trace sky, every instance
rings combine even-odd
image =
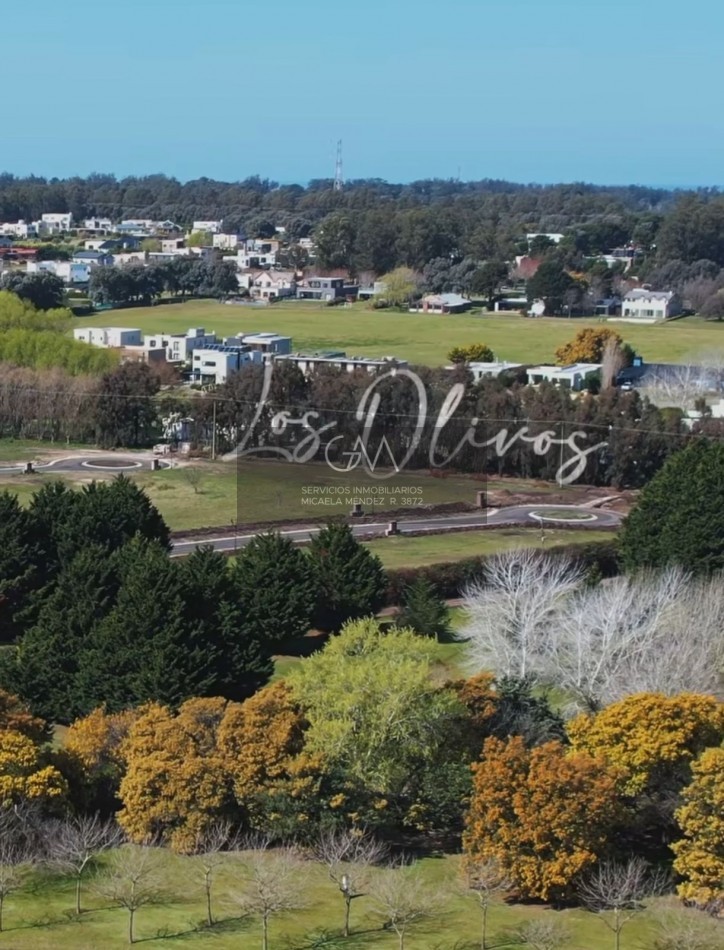
[[[3,5],[0,44],[4,92],[0,114],[0,171],[62,177],[99,171],[125,176],[162,172],[184,180],[203,177],[234,181],[256,174],[284,183],[333,177],[337,139],[342,139],[345,179],[373,177],[402,182],[423,178],[499,178],[527,182],[587,181],[604,184],[632,183],[684,187],[724,184],[724,111],[721,106],[724,5],[718,0],[351,0],[123,0],[115,4],[94,0],[37,0]]]

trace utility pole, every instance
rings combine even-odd
[[[215,398],[213,401],[212,429],[212,438],[211,457],[212,461],[216,459],[216,414],[217,406]]]
[[[335,191],[341,191],[343,187],[343,172],[342,149],[342,140],[340,139],[337,143],[337,147],[334,182],[333,189]]]

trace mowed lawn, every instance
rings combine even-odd
[[[366,302],[350,306],[328,307],[316,303],[282,302],[268,308],[255,308],[193,300],[182,304],[116,310],[74,320],[76,325],[112,325],[137,327],[146,332],[184,332],[192,326],[202,326],[220,336],[230,336],[242,331],[274,331],[291,336],[295,351],[345,350],[348,355],[395,356],[419,364],[437,366],[447,363],[447,354],[453,346],[480,341],[489,345],[499,359],[525,363],[554,362],[556,348],[570,339],[583,327],[601,325],[597,319],[525,318],[515,314],[464,314],[443,316],[372,310]],[[724,323],[713,323],[687,317],[661,326],[633,326],[626,324],[610,324],[649,362],[678,360],[699,356],[706,351],[724,349]]]
[[[144,489],[173,530],[183,530],[309,518],[314,519],[350,515],[355,497],[382,500],[382,505],[364,505],[366,511],[372,515],[383,510],[423,514],[422,510],[403,504],[403,498],[420,500],[424,506],[460,502],[474,505],[477,491],[486,487],[485,481],[463,476],[436,477],[424,472],[401,473],[383,481],[373,478],[362,471],[339,473],[322,464],[287,464],[259,460],[238,462],[195,462],[194,468],[201,473],[199,483],[194,485],[189,479],[187,466],[155,472],[129,473]],[[64,476],[48,474],[29,475],[0,475],[0,489],[9,488],[25,499],[50,479]],[[364,493],[367,488],[374,491],[381,486],[391,489],[397,488],[416,489],[414,494],[388,494],[375,496]],[[6,451],[6,461],[35,457],[43,452],[26,451],[19,447]],[[69,484],[89,483],[91,475],[64,475]],[[94,473],[93,478],[109,478],[114,476]],[[0,453],[4,445],[0,439]]]
[[[220,923],[208,930],[201,926],[205,912],[200,870],[193,860],[162,854],[162,876],[165,898],[159,903],[142,907],[136,914],[136,932],[139,945],[166,950],[180,946],[231,950],[261,947],[261,925],[256,917],[243,917],[234,899],[243,886],[243,869],[235,858],[226,862],[218,875],[213,904]],[[22,891],[10,894],[5,903],[1,945],[18,950],[116,950],[127,947],[127,911],[111,907],[88,885],[85,900],[88,910],[79,918],[73,914],[74,894],[71,880],[37,878]],[[270,950],[338,950],[343,946],[353,950],[396,950],[398,940],[394,932],[382,929],[382,920],[370,895],[353,902],[351,918],[353,933],[346,941],[339,938],[344,908],[338,890],[321,866],[306,862],[297,880],[304,897],[304,907],[271,919],[269,936]],[[459,893],[459,857],[426,858],[421,864],[421,874],[443,909],[442,915],[412,928],[404,945],[410,950],[451,950],[455,947],[480,947],[480,915],[474,899]],[[514,938],[514,932],[533,920],[556,920],[569,931],[571,941],[561,945],[576,950],[607,950],[612,946],[612,933],[595,916],[578,909],[559,911],[536,905],[508,905],[496,903],[489,912],[489,944],[515,950],[524,946]],[[622,948],[652,947],[657,916],[670,901],[659,901],[623,929]]]

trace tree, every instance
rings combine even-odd
[[[481,578],[468,584],[464,592],[467,621],[460,636],[468,641],[470,664],[477,670],[492,670],[499,676],[523,678],[538,671],[538,659],[547,647],[553,619],[558,614],[562,599],[578,588],[584,578],[579,568],[564,559],[543,555],[530,548],[498,555],[487,561]]]
[[[322,832],[315,848],[316,857],[326,868],[330,879],[338,888],[344,900],[345,905],[343,937],[350,937],[350,914],[353,900],[365,896],[370,886],[370,876],[371,868],[380,862],[386,853],[386,847],[364,830],[335,829]]]
[[[135,941],[135,920],[137,912],[145,906],[162,903],[166,898],[161,886],[163,880],[155,848],[147,846],[125,845],[113,852],[106,876],[98,883],[98,889],[102,896],[117,906],[126,910],[128,914],[128,942],[132,945]]]
[[[494,362],[495,356],[491,348],[483,343],[473,343],[463,346],[455,346],[448,354],[448,358],[453,364],[471,362]]]
[[[657,936],[652,950],[718,950],[721,942],[721,927],[719,922],[703,915],[693,909],[657,913]]]
[[[448,635],[450,631],[450,620],[447,606],[444,600],[438,595],[434,586],[423,577],[419,576],[406,589],[403,596],[403,604],[395,622],[397,626],[414,630],[418,634],[440,639]]]
[[[281,641],[305,636],[311,627],[316,598],[314,589],[310,562],[305,553],[288,539],[276,532],[257,536],[239,553],[233,569],[233,583],[243,608],[245,624],[267,649]]]
[[[206,905],[207,926],[212,927],[215,923],[212,904],[212,891],[218,869],[225,863],[229,852],[233,851],[236,845],[236,840],[231,823],[222,819],[213,822],[197,836],[195,845],[194,862],[200,866],[202,876]]]
[[[90,810],[98,810],[104,815],[113,814],[119,806],[117,795],[122,776],[125,770],[125,760],[122,750],[123,744],[132,725],[141,713],[140,709],[129,709],[113,714],[107,714],[103,708],[97,708],[83,718],[75,720],[66,733],[65,752],[78,767],[83,787],[83,805]]]
[[[497,897],[510,891],[513,883],[496,858],[486,858],[472,859],[467,862],[464,868],[465,878],[465,892],[475,897],[481,912],[481,950],[488,950],[487,938],[488,912],[491,904]]]
[[[593,866],[606,847],[619,813],[619,803],[615,777],[604,762],[582,753],[570,753],[560,742],[550,742],[529,750],[521,737],[513,736],[506,742],[493,738],[486,740],[481,761],[473,767],[474,785],[463,842],[467,862],[495,858],[523,898],[560,899],[570,897],[581,874]]]
[[[399,862],[378,873],[374,882],[373,899],[376,905],[378,915],[383,919],[385,927],[394,931],[398,939],[398,950],[404,950],[406,937],[416,926],[424,921],[433,919],[440,914],[439,897],[429,888],[417,868],[407,866],[404,862]]]
[[[94,423],[99,444],[106,448],[148,446],[153,440],[157,414],[154,398],[159,390],[157,378],[147,364],[128,361],[102,377],[94,407]]]
[[[675,853],[674,869],[684,879],[677,889],[683,899],[698,906],[718,912],[724,904],[724,774],[724,748],[706,749],[691,767],[692,781],[682,792],[683,803],[675,814],[684,836],[672,846]]]
[[[389,306],[401,307],[409,304],[417,290],[419,279],[413,270],[407,267],[399,267],[380,278],[380,282],[383,286],[383,290],[379,297]]]
[[[581,329],[569,343],[563,345],[556,350],[556,361],[562,365],[568,365],[579,362],[588,363],[601,363],[607,346],[613,341],[621,348],[623,341],[618,333],[608,327],[603,327],[588,327]]]
[[[569,942],[569,931],[563,922],[547,918],[530,921],[523,926],[516,932],[515,937],[519,942],[536,950],[559,950]]]
[[[29,591],[33,588],[37,574],[36,559],[37,555],[32,542],[28,513],[19,503],[17,495],[8,491],[1,491],[0,496],[0,642],[8,642],[15,638],[19,631],[18,614]]]
[[[245,887],[233,898],[244,912],[260,918],[262,930],[261,950],[269,950],[269,924],[271,919],[277,915],[304,907],[304,870],[294,851],[289,848],[270,849],[265,841],[255,841],[244,854]]]
[[[508,278],[508,265],[502,261],[487,261],[475,270],[470,281],[470,292],[474,294],[481,294],[487,299],[487,309],[492,311],[501,287]]]
[[[317,601],[315,615],[316,624],[323,630],[338,631],[346,621],[374,614],[382,604],[386,585],[385,573],[380,560],[355,539],[351,529],[348,525],[331,523],[312,538],[309,548],[312,580],[317,592]]]
[[[630,571],[644,566],[661,567],[677,564],[692,572],[709,573],[724,568],[724,444],[697,438],[668,459],[662,468],[643,489],[636,505],[624,521],[620,537],[620,547],[625,565]]]
[[[62,280],[53,274],[46,272],[30,274],[18,271],[9,271],[3,275],[0,284],[2,288],[13,292],[39,310],[51,310],[62,307],[65,294],[65,286]]]
[[[27,874],[28,866],[31,861],[31,855],[22,845],[3,836],[0,840],[0,932],[3,932],[5,903],[8,897],[24,885]]]
[[[97,813],[75,815],[54,824],[50,830],[50,844],[52,861],[57,866],[74,875],[76,884],[75,895],[75,910],[77,915],[82,914],[81,891],[84,874],[97,856],[107,850],[117,847],[122,842],[122,835],[118,826],[114,823],[105,821]]]
[[[646,901],[663,893],[667,889],[668,877],[660,872],[652,872],[646,863],[637,857],[625,862],[605,861],[598,864],[579,887],[579,895],[582,901],[613,933],[615,950],[620,950],[622,929],[633,917],[644,910]]]
[[[530,302],[540,299],[545,302],[546,312],[550,314],[556,314],[561,311],[567,293],[576,287],[576,282],[568,273],[561,264],[553,260],[546,260],[541,263],[534,276],[527,281],[527,295]]]
[[[61,800],[67,792],[67,785],[62,775],[55,766],[47,764],[45,750],[28,736],[13,730],[8,729],[0,731],[0,805],[10,805],[19,803],[25,800],[36,800],[48,803]]]
[[[367,792],[368,797],[393,801],[410,795],[414,778],[422,763],[432,760],[446,741],[447,732],[460,709],[452,692],[437,689],[429,676],[433,650],[429,644],[410,630],[395,630],[386,634],[373,619],[351,622],[318,653],[308,658],[289,678],[289,684],[309,723],[305,745],[307,752],[319,754]]]
[[[193,852],[199,840],[220,817],[227,800],[227,780],[216,736],[226,708],[224,699],[191,699],[181,705],[175,716],[169,708],[151,703],[133,724],[123,745],[127,767],[119,788],[123,807],[117,820],[132,841],[140,843],[150,840],[162,840],[181,853]]]

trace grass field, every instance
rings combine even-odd
[[[232,896],[239,891],[242,869],[233,857],[220,870],[214,901],[219,924],[210,929],[203,929],[204,907],[200,873],[193,860],[162,854],[163,885],[168,897],[161,904],[142,907],[136,914],[137,943],[162,950],[183,947],[251,950],[261,946],[261,928],[256,918],[242,918]],[[7,897],[0,945],[18,950],[116,950],[127,946],[127,911],[111,907],[88,886],[86,899],[87,911],[78,918],[73,913],[73,886],[71,881],[38,877],[23,890]],[[352,904],[352,936],[346,940],[339,939],[342,905],[338,891],[320,866],[305,862],[299,882],[306,906],[270,921],[270,950],[364,950],[396,950],[398,940],[393,932],[383,930],[372,897],[363,897]],[[410,950],[472,950],[480,945],[480,917],[474,900],[458,892],[458,859],[453,857],[426,858],[419,868],[426,882],[444,906],[444,914],[411,930],[404,944]],[[489,945],[516,949],[522,947],[511,935],[528,921],[554,919],[569,930],[570,941],[556,946],[574,950],[608,950],[612,945],[612,935],[596,917],[580,910],[557,911],[533,905],[508,905],[495,903],[489,912]],[[652,947],[655,920],[669,901],[660,901],[623,928],[621,950],[641,950]]]
[[[407,537],[403,536],[376,539],[367,543],[367,547],[380,557],[386,568],[415,567],[446,561],[452,561],[524,547],[547,548],[573,543],[584,543],[602,540],[610,540],[615,536],[610,532],[557,529],[551,530],[546,526],[543,541],[539,530],[535,529],[509,528]]]
[[[315,351],[341,347],[350,355],[393,356],[424,365],[443,365],[450,349],[455,345],[483,341],[491,347],[499,359],[526,363],[553,362],[556,348],[571,338],[584,326],[599,325],[596,319],[524,318],[516,314],[491,314],[427,315],[372,310],[364,303],[343,307],[326,307],[315,303],[283,302],[266,309],[226,305],[211,301],[189,301],[183,304],[117,310],[75,320],[75,325],[112,325],[138,327],[147,332],[159,331],[182,332],[193,326],[202,326],[220,336],[233,335],[240,331],[275,331],[292,336],[294,350]],[[611,325],[649,362],[678,360],[714,349],[724,350],[724,323],[713,323],[694,318],[687,318],[659,326]]]
[[[199,485],[192,485],[183,467],[155,472],[146,471],[132,476],[145,489],[172,529],[179,530],[260,522],[350,515],[356,491],[373,486],[412,487],[422,490],[413,497],[424,506],[463,502],[473,506],[478,489],[502,487],[503,483],[453,475],[438,478],[426,472],[400,473],[383,482],[374,479],[361,470],[350,473],[338,473],[322,464],[296,465],[257,460],[238,462],[201,462],[196,465],[202,473]],[[48,443],[23,443],[0,439],[0,461],[20,461],[44,456],[51,447]],[[49,473],[30,476],[0,475],[0,489],[9,488],[25,499],[52,477]],[[304,492],[311,487],[338,490],[342,493],[325,496],[334,503],[329,505],[307,504],[312,496]],[[544,498],[552,487],[542,483],[506,482],[506,486],[515,490],[535,491]],[[81,484],[90,480],[91,476],[79,473],[65,476],[70,484]],[[392,510],[391,502],[387,501],[383,507],[364,507],[371,514],[384,509]],[[398,502],[396,511],[412,514],[417,510]],[[578,490],[572,486],[566,493],[573,504]],[[93,478],[112,477],[95,472]]]

